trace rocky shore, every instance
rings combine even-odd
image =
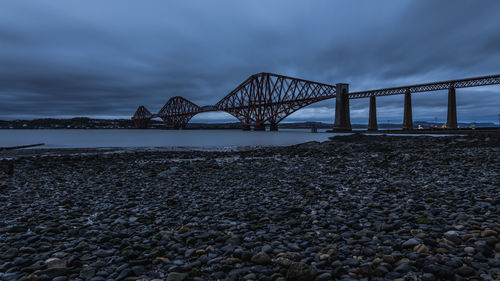
[[[335,137],[327,142],[229,152],[175,151],[137,151],[126,153],[103,153],[97,150],[80,153],[60,151],[41,157],[42,151],[17,152],[3,155],[14,159],[0,162],[0,280],[92,280],[309,280],[500,280],[500,140],[499,136],[450,137],[354,136]],[[13,163],[13,172],[2,168]]]

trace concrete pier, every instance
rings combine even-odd
[[[259,124],[261,125],[255,125],[254,127],[254,131],[265,131],[266,129],[265,125],[263,124]]]
[[[249,125],[243,125],[242,129],[244,130],[242,131],[250,131],[250,129],[251,129]]]
[[[275,123],[271,123],[270,126],[270,131],[278,131],[278,125]]]
[[[408,89],[405,93],[404,98],[404,115],[403,126],[403,130],[413,130],[412,110],[411,99],[411,94],[409,90]]]
[[[454,87],[450,87],[448,90],[448,104],[447,117],[446,128],[449,129],[457,129],[458,127],[457,119],[456,102],[456,91]]]
[[[339,83],[336,86],[336,97],[335,118],[334,131],[352,131],[350,119],[349,100],[348,96],[349,94],[349,84]]]
[[[369,115],[368,130],[370,131],[374,131],[378,130],[377,118],[376,107],[376,98],[375,96],[371,96],[370,99],[369,111]]]

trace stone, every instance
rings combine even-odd
[[[365,263],[367,264],[363,264],[358,268],[357,273],[362,276],[371,276],[373,272],[372,269],[372,265],[369,263]]]
[[[421,254],[429,252],[429,250],[424,244],[420,244],[416,246],[415,246],[413,250],[418,253]]]
[[[45,261],[45,265],[50,269],[51,268],[65,268],[67,267],[67,263],[66,261],[59,258],[50,258]]]
[[[3,253],[2,253],[1,257],[4,259],[12,259],[17,256],[19,251],[18,250],[17,248],[9,248],[8,250]]]
[[[409,264],[405,262],[406,263],[402,263],[397,266],[394,270],[395,271],[401,273],[406,273],[410,271],[411,269],[411,268]]]
[[[481,232],[481,237],[488,237],[493,236],[495,237],[499,234],[495,231],[490,229],[487,229]]]
[[[472,247],[468,246],[464,248],[464,252],[468,254],[469,255],[473,255],[475,253],[475,249]]]
[[[127,268],[126,268],[122,270],[121,270],[119,275],[116,278],[116,280],[122,280],[128,277],[132,274],[132,270],[131,270]]]
[[[475,274],[475,270],[473,268],[466,265],[462,265],[464,266],[459,267],[457,271],[459,275],[466,277],[471,276]]]
[[[145,272],[146,271],[144,266],[140,265],[137,265],[132,267],[132,270],[136,276],[140,276],[144,274]]]
[[[385,266],[381,265],[379,266],[378,266],[374,269],[373,273],[375,276],[382,277],[386,275],[389,271]]]
[[[267,254],[263,252],[260,252],[251,257],[251,262],[252,262],[256,264],[262,265],[266,265],[270,263],[271,263],[271,259]]]
[[[418,245],[419,243],[420,245],[420,242],[414,238],[411,238],[409,239],[402,244],[402,247],[407,248],[412,248]]]
[[[315,278],[315,281],[329,281],[333,280],[332,274],[328,272],[324,273],[323,273],[319,275]]]
[[[313,281],[315,278],[317,274],[317,270],[314,266],[310,265],[300,262],[292,262],[288,268],[287,275],[287,280],[294,281]]]
[[[440,248],[436,248],[435,251],[436,252],[441,254],[445,254],[449,252],[449,250],[445,248],[439,247]]]
[[[182,273],[172,272],[168,274],[166,281],[182,281],[187,280],[188,275],[186,273]]]
[[[290,259],[283,257],[278,257],[276,260],[277,264],[280,266],[285,267],[283,268],[288,268],[292,262]]]
[[[422,281],[435,281],[436,279],[437,278],[433,275],[435,274],[429,273],[424,273],[422,276]]]
[[[257,280],[257,275],[254,273],[250,273],[244,276],[243,277],[244,280]]]
[[[327,260],[330,258],[330,255],[326,254],[321,254],[319,257],[319,259],[322,260],[320,261]]]
[[[88,280],[95,276],[96,270],[94,267],[88,266],[86,267],[85,267],[81,270],[79,275],[81,279]]]

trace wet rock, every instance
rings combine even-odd
[[[66,268],[67,266],[67,262],[64,260],[57,258],[50,258],[45,261],[45,263],[46,267],[50,269],[51,268]]]
[[[287,280],[294,281],[311,281],[315,279],[317,273],[317,269],[313,266],[304,263],[298,262],[292,262],[288,268],[287,275]]]
[[[169,273],[166,280],[169,281],[182,281],[187,280],[188,275],[184,273],[170,272],[172,273]]]
[[[465,277],[471,276],[475,274],[475,270],[472,268],[468,266],[465,265],[459,268],[458,269],[458,274]]]
[[[94,267],[86,266],[88,267],[84,267],[80,272],[79,277],[85,280],[88,280],[95,276],[96,270]]]
[[[252,256],[251,261],[254,263],[262,265],[266,265],[270,263],[271,263],[271,258],[264,252],[260,252]]]
[[[409,239],[402,244],[402,247],[407,248],[412,248],[418,245],[419,243],[420,245],[420,242],[414,238],[411,238]]]
[[[496,231],[489,229],[487,229],[481,232],[481,237],[487,237],[494,236],[494,237],[498,236],[498,233]]]

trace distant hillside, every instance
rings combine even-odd
[[[59,119],[49,118],[29,120],[20,120],[4,121],[0,120],[0,129],[133,129],[136,127],[131,119],[94,119],[82,117],[67,119]],[[329,129],[333,128],[333,124],[318,122],[302,122],[286,123],[284,122],[279,124],[279,128],[286,129],[309,129],[313,127],[320,129]],[[229,123],[188,123],[187,129],[242,129],[240,122],[231,122]],[[489,122],[482,123],[459,123],[459,128],[480,127],[495,127],[499,125]],[[432,122],[420,121],[414,122],[414,128],[422,127],[423,128],[432,128],[436,126],[441,127],[442,123],[436,125]],[[158,120],[151,120],[149,124],[149,128],[156,129],[161,129],[165,127],[162,122]],[[403,124],[389,123],[379,123],[379,128],[401,128]],[[352,124],[352,129],[367,129],[367,124]]]

